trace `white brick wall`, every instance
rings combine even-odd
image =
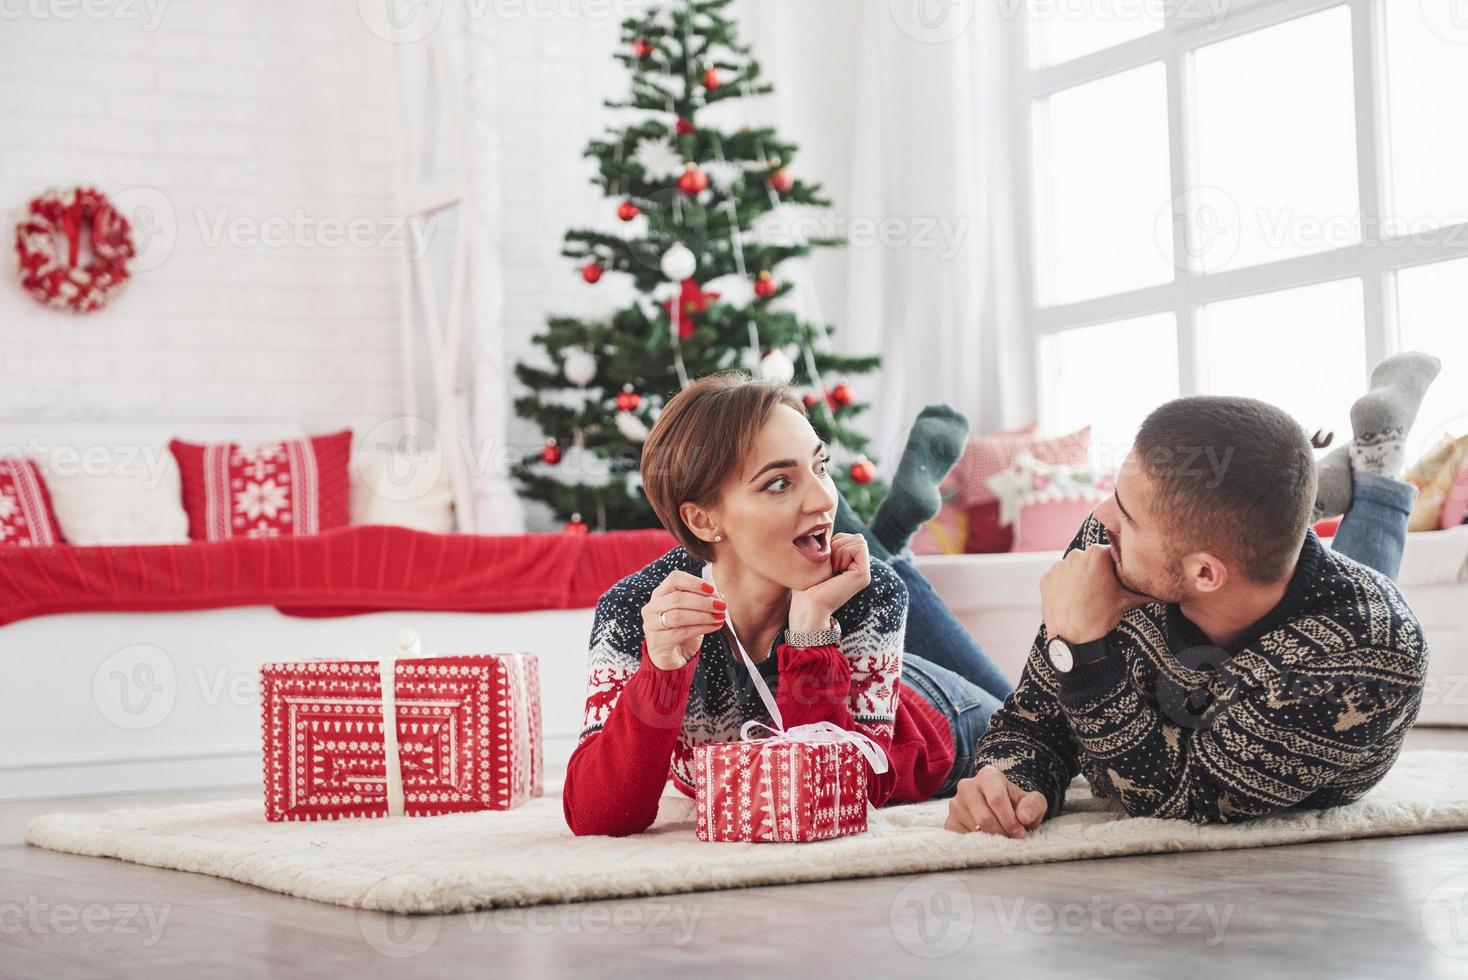
[[[28,0],[0,5],[0,215],[7,254],[0,302],[0,418],[107,417],[289,419],[317,431],[345,423],[363,427],[400,411],[402,392],[398,329],[396,252],[376,229],[367,247],[318,243],[323,221],[388,220],[394,207],[396,99],[393,48],[366,30],[355,3],[342,0],[167,0],[153,30],[145,0]],[[173,213],[176,240],[164,260],[138,274],[106,309],[83,317],[46,309],[19,289],[9,256],[13,224],[30,197],[50,185],[94,184],[117,199],[161,199]],[[280,245],[211,235],[222,217],[225,227],[259,232],[273,221],[288,233]],[[287,224],[299,211],[312,239],[291,232]]]

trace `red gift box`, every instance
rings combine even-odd
[[[405,630],[393,655],[379,660],[356,661],[321,659],[262,665],[261,678],[265,811],[269,821],[339,819],[345,817],[424,816],[456,812],[509,809],[543,793],[542,744],[537,658],[528,654],[472,654],[426,657],[417,655],[417,636]]]
[[[694,749],[697,837],[704,841],[793,842],[823,840],[867,831],[867,761],[856,745],[847,741],[805,743],[783,738],[699,745]]]

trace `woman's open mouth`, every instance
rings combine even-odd
[[[794,539],[793,544],[802,555],[813,562],[825,561],[830,559],[830,526],[823,526],[813,532],[801,536]]]

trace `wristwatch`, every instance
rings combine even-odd
[[[1098,663],[1106,658],[1108,650],[1105,636],[1097,639],[1081,643],[1072,644],[1059,637],[1052,638],[1047,645],[1046,650],[1047,658],[1055,670],[1063,674],[1069,673],[1076,668]]]
[[[839,643],[841,636],[840,624],[832,616],[829,620],[829,627],[823,630],[815,631],[794,631],[786,629],[785,642],[792,647],[811,647]]]

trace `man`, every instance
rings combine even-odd
[[[1212,823],[1234,822],[1290,809],[1337,806],[1358,799],[1388,772],[1419,709],[1428,651],[1421,628],[1394,584],[1416,488],[1398,481],[1407,430],[1440,363],[1426,354],[1403,354],[1385,361],[1372,373],[1372,390],[1352,407],[1353,442],[1315,466],[1310,443],[1299,425],[1279,409],[1253,399],[1199,396],[1170,401],[1147,417],[1117,478],[1115,493],[1088,518],[1066,553],[1041,579],[1042,625],[1017,688],[994,715],[977,751],[976,774],[962,781],[949,809],[948,830],[1024,836],[1061,810],[1067,785],[1079,770],[1097,795],[1117,798],[1129,814]],[[1321,512],[1346,513],[1331,548],[1324,547],[1309,525]]]

